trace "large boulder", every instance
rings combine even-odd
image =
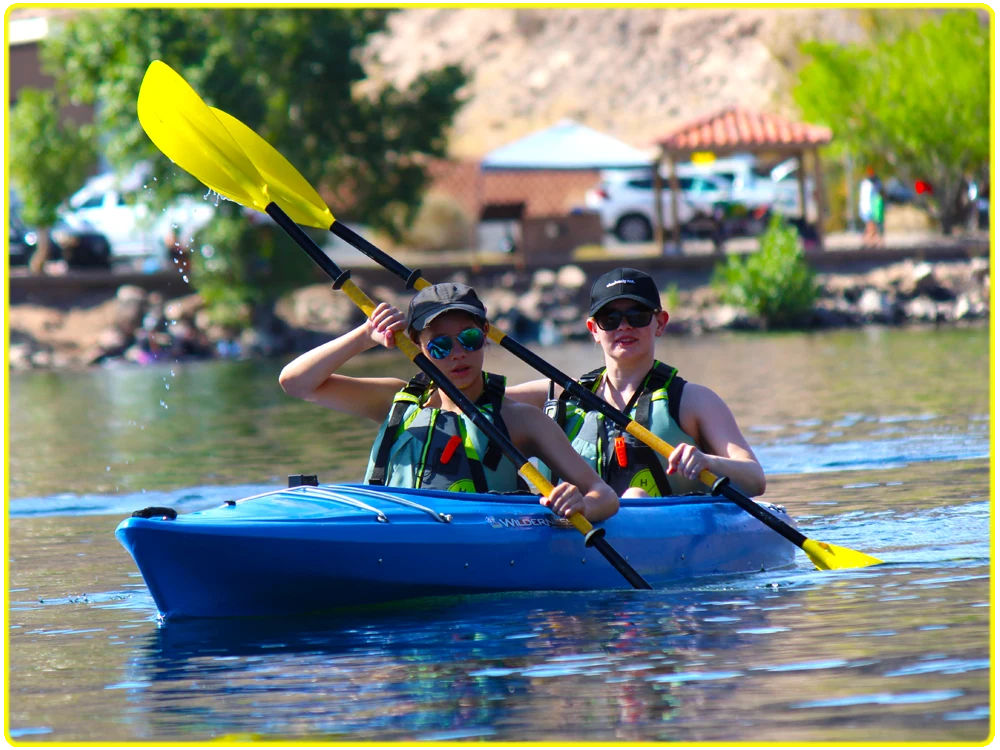
[[[148,293],[140,287],[132,285],[123,285],[118,288],[116,295],[117,304],[115,314],[115,325],[124,331],[130,331],[140,326],[148,304]]]
[[[939,318],[938,304],[925,297],[918,297],[904,303],[903,308],[907,318],[913,321],[924,322],[937,322]]]
[[[195,293],[171,300],[164,305],[164,315],[169,322],[180,322],[182,321],[193,322],[196,314],[204,307],[204,301],[200,294]]]
[[[556,282],[559,287],[568,290],[577,291],[587,283],[587,274],[578,266],[570,264],[560,268],[556,275]]]
[[[362,322],[364,316],[346,295],[332,292],[328,284],[318,284],[299,289],[283,297],[275,306],[275,313],[285,321],[291,328],[321,332],[331,337],[341,335]]]

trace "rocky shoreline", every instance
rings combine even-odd
[[[278,302],[273,313],[259,316],[253,327],[239,332],[213,323],[198,293],[172,299],[128,285],[119,288],[115,297],[94,307],[63,310],[36,305],[11,305],[7,314],[10,332],[9,367],[16,370],[43,369],[75,369],[122,362],[141,364],[191,359],[268,357],[303,351],[343,333],[362,322],[361,314],[343,295],[333,294],[326,283],[297,289]],[[805,328],[816,329],[870,325],[952,324],[989,319],[991,272],[985,257],[965,261],[927,262],[904,261],[863,274],[819,274],[821,294]],[[567,340],[586,338],[587,275],[578,266],[569,265],[556,270],[544,269],[522,274],[511,271],[497,277],[491,287],[479,289],[494,322],[518,340],[552,345]],[[720,303],[718,293],[709,286],[688,290],[668,290],[663,301],[671,315],[668,332],[680,335],[698,335],[723,330],[760,330],[764,325],[743,310]],[[398,289],[375,285],[369,292],[373,299],[386,300],[404,309],[409,297]],[[653,274],[662,288],[669,288],[670,276]],[[469,281],[461,271],[450,280]]]

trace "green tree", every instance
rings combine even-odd
[[[761,319],[766,328],[778,328],[802,326],[806,323],[817,297],[818,289],[814,274],[805,259],[796,229],[782,221],[781,216],[775,215],[760,240],[760,250],[743,258],[737,255],[729,255],[726,262],[718,264],[713,273],[712,284],[718,290],[723,301],[741,307]]]
[[[283,153],[313,185],[324,188],[336,213],[347,207],[351,217],[397,237],[417,212],[426,183],[425,156],[445,156],[448,129],[461,104],[459,92],[467,77],[456,65],[420,74],[405,89],[369,81],[360,57],[370,37],[385,30],[391,9],[179,8],[134,8],[80,12],[43,49],[44,60],[60,86],[80,103],[99,103],[98,123],[105,140],[107,159],[121,169],[151,158],[158,184],[154,200],[162,205],[179,193],[204,191],[195,180],[174,167],[152,145],[137,122],[136,98],[143,75],[150,61],[160,58],[180,73],[210,105],[218,107],[241,119]],[[258,239],[256,233],[216,227],[213,233],[244,244],[238,248],[227,244],[214,246],[214,263],[203,263],[195,278],[199,288],[212,281],[215,267],[228,269],[217,280],[246,301],[271,301],[304,275],[265,272],[299,262],[297,256],[268,259],[263,249],[275,243]],[[221,204],[222,221],[236,214],[234,206]]]
[[[38,246],[31,266],[39,271],[48,255],[48,231],[57,220],[59,207],[78,189],[98,159],[92,127],[62,118],[54,92],[26,88],[20,91],[18,100],[10,112],[9,129],[9,175],[17,191],[22,221],[38,228]]]
[[[875,27],[869,42],[845,46],[808,41],[801,49],[812,59],[802,69],[793,94],[805,117],[833,128],[836,143],[865,162],[890,169],[905,180],[929,179],[935,192],[929,207],[948,233],[955,222],[966,179],[979,173],[990,159],[990,33],[975,11],[956,11],[934,17],[915,27],[902,24]]]

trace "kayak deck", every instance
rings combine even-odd
[[[298,486],[227,503],[220,507],[169,518],[128,518],[116,529],[116,536],[133,557],[163,617],[269,615],[290,614],[416,597],[526,590],[584,590],[629,588],[627,583],[596,550],[585,548],[583,537],[567,522],[540,506],[537,496],[465,494],[351,485]],[[623,499],[619,513],[602,524],[611,543],[652,586],[704,575],[758,571],[792,564],[796,547],[734,505],[711,496]],[[778,508],[782,520],[792,521]]]

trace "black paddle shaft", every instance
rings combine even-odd
[[[501,346],[552,381],[558,384],[587,407],[600,413],[619,427],[625,429],[633,422],[628,416],[511,337],[504,334],[499,342]],[[728,478],[721,478],[712,485],[712,494],[725,497],[769,527],[799,547],[808,539],[803,534],[773,514],[762,508],[749,497],[733,486]],[[412,289],[421,276],[421,270],[411,270],[343,224],[336,221],[330,226],[330,231],[406,282],[406,289]]]
[[[403,280],[408,291],[414,289],[416,283],[422,276],[422,272],[418,269],[412,271],[347,226],[335,220],[329,229],[331,233],[348,243],[379,264]]]
[[[712,494],[725,497],[767,526],[797,546],[801,548],[808,538],[799,531],[775,515],[769,512],[731,485],[728,477],[721,477],[712,485]]]
[[[633,420],[590,391],[568,375],[546,361],[508,335],[504,335],[499,344],[534,369],[561,386],[572,395],[590,408],[598,411],[624,430]],[[396,260],[360,235],[339,221],[334,221],[329,230],[338,237],[354,247],[404,281],[407,289],[413,289],[415,284],[422,276],[420,269],[412,270]]]
[[[412,361],[440,387],[489,439],[497,444],[505,455],[518,467],[523,467],[529,463],[527,459],[517,448],[468,398],[464,393],[441,373],[438,369],[421,351]],[[350,271],[344,271],[278,206],[272,202],[265,209],[267,214],[302,247],[333,280],[335,289],[339,289],[350,277]],[[604,537],[605,531],[601,529],[592,529],[586,536],[586,544],[598,550],[608,561],[634,588],[647,590],[652,588],[642,577],[610,544]]]
[[[459,407],[488,438],[498,444],[502,451],[518,466],[523,466],[529,462],[519,450],[468,398],[465,394],[446,377],[440,371],[421,351],[414,357],[413,362],[432,379],[434,383],[456,403]],[[340,289],[350,277],[350,271],[344,271],[296,224],[285,213],[277,204],[271,203],[264,210],[318,263],[334,282],[334,289]]]

